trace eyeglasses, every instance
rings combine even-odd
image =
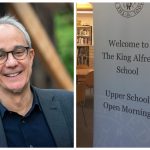
[[[1,49],[0,50],[0,65],[6,62],[8,58],[8,54],[11,53],[16,60],[21,60],[25,59],[28,54],[28,50],[31,48],[28,47],[20,46],[16,46],[13,50],[8,52],[4,51]]]

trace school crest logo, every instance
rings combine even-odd
[[[124,17],[128,18],[136,16],[142,9],[144,4],[145,3],[115,3],[115,8],[117,9],[118,13]]]

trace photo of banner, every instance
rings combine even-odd
[[[94,7],[94,38],[95,60],[94,93],[94,136],[93,147],[150,147],[150,18],[149,20],[150,7],[150,3],[93,3]]]

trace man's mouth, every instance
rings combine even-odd
[[[21,72],[22,71],[14,73],[5,74],[4,76],[9,77],[14,77],[18,76]]]

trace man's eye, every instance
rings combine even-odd
[[[24,53],[21,51],[16,51],[13,53],[17,54]]]
[[[17,49],[19,50],[14,51],[14,54],[18,56],[23,54],[24,52],[25,51],[21,49]]]
[[[4,52],[0,52],[0,59],[2,59],[6,57],[6,53]]]

